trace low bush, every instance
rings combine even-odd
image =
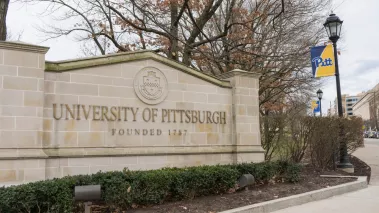
[[[313,129],[311,132],[309,139],[309,148],[308,153],[310,161],[314,168],[322,170],[327,169],[333,168],[338,160],[340,144],[342,142],[346,143],[347,148],[349,153],[352,153],[361,146],[363,145],[363,122],[361,118],[357,117],[340,118],[336,117],[329,117],[317,118],[317,117],[312,119],[313,121]]]
[[[233,165],[226,165],[206,166],[182,168],[165,168],[157,170],[143,171],[130,171],[126,169],[124,171],[108,172],[101,172],[91,175],[84,175],[72,176],[56,179],[36,182],[22,185],[5,188],[0,188],[0,213],[38,212],[61,213],[81,212],[80,208],[81,204],[75,203],[73,199],[75,186],[84,185],[100,184],[102,188],[102,197],[107,206],[112,210],[128,209],[137,206],[142,206],[161,203],[165,201],[188,199],[201,196],[225,193],[230,189],[235,188],[237,180],[242,174],[249,173],[255,176],[256,181],[265,183],[275,178],[280,178],[290,182],[295,182],[299,180],[300,174],[300,166],[294,164],[283,162],[266,162],[262,163],[248,163]]]
[[[330,117],[293,116],[290,114],[281,114],[277,115],[273,114],[262,118],[263,123],[261,127],[262,137],[262,145],[265,149],[266,160],[279,159],[296,163],[303,162],[310,163],[315,169],[319,170],[332,169],[338,160],[340,142],[346,143],[348,149],[348,153],[352,153],[357,149],[363,145],[363,122],[361,118],[352,116],[347,118]]]

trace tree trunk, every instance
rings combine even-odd
[[[7,10],[8,12],[8,7],[10,0],[0,0],[0,41],[5,41],[7,36],[6,20]]]
[[[178,23],[180,22],[176,22],[175,24],[175,21],[178,17],[178,5],[177,1],[173,1],[170,3],[171,17],[170,36],[170,46],[168,52],[168,58],[175,60],[178,60]]]
[[[269,159],[268,152],[270,148],[271,148],[269,144],[270,144],[269,137],[269,122],[268,118],[269,112],[266,108],[265,110],[264,115],[264,134],[265,146],[264,144],[265,152],[265,160],[269,160],[268,157]]]

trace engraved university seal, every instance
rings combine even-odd
[[[140,100],[147,104],[153,105],[161,103],[166,97],[168,93],[168,85],[167,80],[164,74],[159,69],[152,67],[146,67],[139,71],[136,75],[134,79],[134,88],[135,92]]]

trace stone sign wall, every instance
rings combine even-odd
[[[263,161],[263,151],[260,145],[258,106],[258,75],[240,70],[233,70],[215,78],[204,74],[152,52],[144,51],[57,62],[45,62],[44,55],[49,48],[19,43],[0,42],[0,182],[25,182],[69,175],[94,173],[100,171],[121,170],[126,167],[130,169],[153,169],[170,166],[176,167]]]

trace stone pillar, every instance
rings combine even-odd
[[[259,74],[253,72],[249,72],[237,69],[235,69],[219,76],[219,78],[229,80],[233,88],[233,103],[232,107],[233,123],[233,144],[235,144],[235,152],[236,154],[235,163],[246,162],[260,162],[264,160],[264,151],[261,146],[260,130],[259,123],[259,93],[258,95],[259,87]]]
[[[44,154],[42,147],[43,115],[44,89],[44,74],[45,54],[48,50],[48,48],[17,42],[0,42],[0,182],[20,182],[45,179],[45,160],[36,158],[43,158]]]

